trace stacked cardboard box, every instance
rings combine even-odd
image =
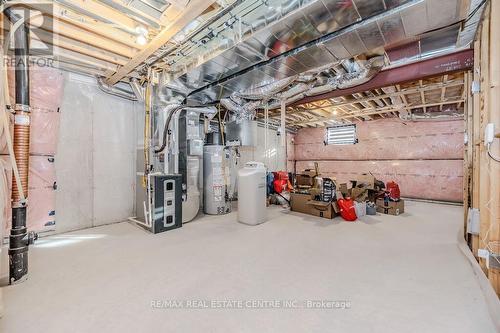
[[[349,189],[347,183],[336,183],[336,197],[334,201],[330,202],[325,202],[314,200],[320,190],[317,187],[317,178],[319,174],[317,167],[315,170],[306,170],[296,176],[297,184],[301,192],[291,193],[290,204],[292,211],[331,219],[337,215],[339,211],[336,199],[349,197],[360,203],[372,202],[376,204],[377,212],[386,214],[397,215],[404,213],[404,200],[384,202],[384,184],[369,173],[358,176],[355,180],[351,180],[352,187]]]
[[[376,200],[377,212],[385,214],[394,215],[399,215],[403,213],[404,213],[404,200],[400,199],[399,201],[384,201],[383,197]]]
[[[291,193],[290,202],[290,206],[292,211],[330,219],[334,217],[338,214],[339,210],[336,202],[324,202],[311,200],[311,194],[295,193]]]

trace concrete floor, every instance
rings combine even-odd
[[[237,223],[235,213],[222,217],[203,217],[177,230],[157,235],[151,235],[126,222],[42,239],[30,251],[30,276],[25,283],[4,288],[5,314],[0,323],[0,332],[312,332],[495,332],[485,302],[470,264],[457,246],[457,238],[462,222],[462,207],[412,202],[407,202],[405,214],[398,217],[383,215],[363,218],[355,223],[344,222],[341,218],[327,220],[294,213],[284,213],[277,207],[269,209],[271,220],[263,225],[252,227]],[[153,300],[207,300],[228,300],[242,300],[242,306],[253,307],[249,300],[298,300],[297,306],[308,300],[343,300],[351,303],[348,309],[277,308],[273,309],[192,309],[152,308]],[[167,306],[166,302],[157,305]]]

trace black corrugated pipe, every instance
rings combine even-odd
[[[13,176],[12,197],[12,224],[10,232],[9,253],[9,284],[20,280],[28,273],[28,245],[32,243],[37,236],[33,233],[27,233],[26,220],[27,210],[26,201],[22,200],[22,197],[26,198],[28,190],[29,150],[30,120],[29,58],[29,27],[25,24],[21,24],[13,33],[15,50],[14,54],[15,58],[15,109],[14,138],[13,142],[16,161],[18,167],[20,179],[24,196],[17,190],[17,180]],[[3,11],[9,20],[14,24],[23,18],[12,11],[10,7]]]

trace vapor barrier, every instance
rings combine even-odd
[[[60,117],[59,108],[62,100],[64,79],[62,72],[56,69],[47,67],[32,67],[30,73],[30,102],[31,106],[30,123],[30,156],[27,222],[28,229],[40,232],[54,230],[55,226],[55,201],[56,179],[54,156],[57,152],[57,146]],[[5,226],[9,230],[11,222],[11,204],[10,199],[12,179],[12,168],[6,142],[5,132],[2,127],[0,131],[0,157],[2,174],[0,176],[7,180],[8,187],[6,189],[4,183],[0,182],[1,190],[6,203],[0,206],[1,211],[7,222]],[[8,78],[9,91],[12,105],[14,105],[14,78],[13,71],[8,71]],[[13,134],[13,118],[10,114],[11,126],[10,134]]]

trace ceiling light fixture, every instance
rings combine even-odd
[[[147,43],[147,38],[143,35],[138,35],[136,39],[137,44],[142,45],[146,45]]]
[[[136,40],[136,42],[140,45],[144,45],[147,43],[148,39],[149,32],[146,27],[142,26],[137,26],[135,29],[137,35]]]

